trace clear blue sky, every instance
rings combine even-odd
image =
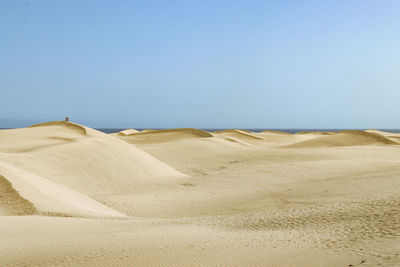
[[[0,127],[18,127],[45,121],[63,119],[66,114],[73,121],[93,127],[138,127],[295,128],[400,128],[400,1],[337,0],[321,1],[184,0],[180,1],[109,1],[0,0]]]

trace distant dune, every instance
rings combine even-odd
[[[178,129],[155,130],[149,130],[136,133],[129,134],[127,137],[122,139],[130,143],[161,143],[168,142],[185,139],[197,138],[201,138],[214,137],[211,133],[202,130],[190,128],[176,128]]]
[[[253,145],[243,140],[242,139],[242,138],[233,137],[229,136],[223,136],[222,138],[227,141],[234,143],[235,143],[246,146],[253,146]]]
[[[322,147],[347,146],[354,146],[377,145],[395,145],[400,144],[387,138],[377,133],[368,132],[364,131],[352,130],[346,130],[331,134],[323,134],[322,136],[289,145],[287,147],[291,148]]]
[[[213,134],[221,136],[231,137],[240,139],[249,140],[263,140],[263,138],[254,133],[247,131],[235,129],[228,129],[230,130],[225,130],[217,131],[213,132]]]
[[[118,134],[126,136],[127,135],[136,134],[134,133],[139,133],[139,131],[134,129],[125,129],[127,130],[120,131]]]
[[[307,134],[323,135],[331,135],[335,133],[333,132],[326,132],[316,131],[312,132],[308,131],[309,132],[299,132],[295,133],[296,135]]]
[[[288,135],[292,135],[292,133],[280,131],[272,130],[265,130],[261,133],[270,133],[279,134]]]
[[[377,130],[366,130],[366,132],[376,133],[381,135],[395,142],[399,142],[400,144],[400,133],[396,133],[388,132]]]

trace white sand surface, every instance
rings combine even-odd
[[[255,133],[239,130],[229,130],[210,133],[195,129],[156,130],[140,132],[130,129],[124,133],[107,135],[92,129],[72,123],[52,122],[33,127],[0,131],[0,265],[79,266],[290,266],[400,266],[400,135],[373,130],[332,133],[312,133],[290,134],[272,131]]]

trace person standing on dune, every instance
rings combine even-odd
[[[66,116],[65,119],[66,122],[69,122],[70,121],[69,117]]]

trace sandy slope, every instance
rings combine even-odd
[[[33,204],[29,201],[25,199],[16,191],[12,185],[7,179],[0,175],[0,215],[28,215],[36,213],[37,211]]]
[[[22,129],[0,131],[1,144],[0,149],[0,174],[7,179],[22,196],[33,204],[42,213],[58,213],[68,215],[92,216],[96,214],[100,216],[121,215],[91,198],[98,195],[129,191],[138,184],[157,183],[185,177],[182,173],[175,170],[146,153],[113,137],[94,130],[73,123],[57,122],[52,122]]]
[[[322,133],[320,137],[305,141],[293,144],[288,146],[293,148],[295,147],[299,148],[304,147],[312,147],[333,146],[331,147],[340,146],[353,146],[376,145],[395,145],[400,144],[378,133],[361,131],[353,130],[347,130],[332,134],[328,133]],[[316,134],[314,133],[302,133],[305,134]]]
[[[124,130],[118,133],[119,134],[124,136],[132,134],[139,133],[139,131],[134,129],[127,129],[125,130]]]
[[[262,140],[263,138],[255,133],[247,132],[249,131],[237,130],[220,130],[222,131],[217,131],[213,133],[220,136],[222,136],[231,137],[241,139],[248,140],[246,141]]]
[[[145,130],[141,132],[133,133],[126,135],[121,135],[127,137],[122,139],[129,142],[132,142],[129,140],[134,140],[135,143],[161,143],[168,142],[176,140],[188,139],[197,138],[203,138],[212,137],[212,134],[202,130],[189,128],[182,128],[178,129],[156,130]],[[121,137],[120,133],[114,135]]]
[[[55,122],[30,128],[0,131],[0,223],[0,265],[52,265],[197,266],[350,266],[400,266],[400,252],[400,147],[396,141],[400,135],[375,131],[346,131],[328,135],[319,133],[288,134],[277,132],[254,133],[237,130],[210,133],[194,129],[157,130],[138,133],[130,130],[123,134],[106,135],[89,128],[70,123]]]

